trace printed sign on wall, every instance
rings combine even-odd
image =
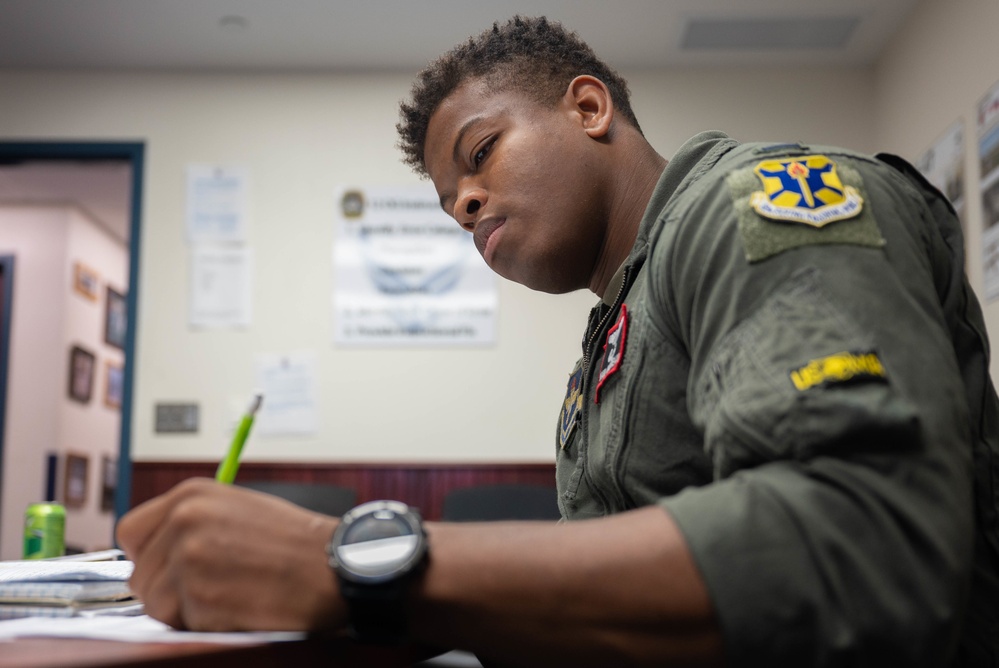
[[[978,125],[978,137],[980,168],[981,177],[983,270],[986,300],[991,301],[999,297],[999,83],[987,93],[979,104]]]
[[[952,124],[936,142],[920,157],[915,166],[935,186],[950,200],[962,222],[965,218],[964,149],[964,123],[959,120]]]
[[[428,186],[347,188],[339,193],[333,253],[334,273],[333,300],[334,342],[340,345],[363,346],[420,346],[489,345],[495,342],[495,322],[498,298],[496,278],[476,251],[471,236],[441,210],[436,190]]]

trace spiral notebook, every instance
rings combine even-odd
[[[128,586],[128,580],[135,565],[129,561],[109,561],[30,560],[0,562],[0,620],[34,616],[51,617],[68,617],[93,614],[142,614],[142,606],[134,597]]]

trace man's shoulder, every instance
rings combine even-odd
[[[692,166],[682,185],[660,212],[660,226],[650,238],[652,248],[679,245],[683,250],[682,264],[697,266],[720,252],[729,259],[752,263],[772,257],[788,249],[818,243],[845,243],[880,247],[884,242],[869,218],[863,184],[866,179],[880,180],[876,172],[893,170],[875,157],[843,147],[791,142],[731,143],[715,160],[702,159]]]

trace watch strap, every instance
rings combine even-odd
[[[341,592],[347,602],[349,610],[350,630],[354,639],[361,643],[387,645],[404,643],[407,637],[407,624],[405,608],[405,590],[410,578],[376,586],[369,585],[359,586],[342,578],[340,582]]]
[[[418,511],[398,501],[373,501],[354,508],[343,516],[326,549],[329,563],[337,578],[341,594],[347,603],[349,615],[349,628],[354,638],[360,642],[376,644],[400,644],[408,638],[406,599],[411,583],[426,565],[427,557],[426,534]],[[405,561],[385,573],[355,572],[338,558],[338,549],[351,527],[376,514],[388,513],[404,518],[417,539]]]

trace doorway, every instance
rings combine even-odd
[[[11,255],[0,255],[0,480],[2,480],[4,471],[3,460],[3,438],[5,426],[7,379],[7,368],[9,356],[10,329],[15,257]],[[0,513],[4,510],[0,504]]]
[[[125,305],[126,325],[120,341],[121,363],[120,374],[116,374],[117,399],[120,403],[120,420],[118,433],[117,458],[113,463],[113,497],[107,499],[115,521],[129,508],[131,495],[131,475],[130,444],[136,330],[139,272],[140,220],[144,159],[144,144],[136,142],[65,142],[57,141],[25,142],[0,140],[0,167],[73,165],[85,170],[116,163],[128,166],[123,217],[123,242],[127,250],[127,277],[124,285],[117,286]],[[8,266],[0,262],[0,295],[4,296],[0,309],[0,315],[6,315],[0,323],[0,499],[4,497],[2,488],[6,461],[4,437],[7,432],[5,415],[10,396],[4,375],[8,358],[2,349],[11,338],[2,329],[11,323],[12,280],[14,263],[12,258]],[[23,512],[23,508],[0,508],[10,518],[14,511]],[[89,493],[100,503],[101,490],[99,486]],[[106,462],[96,461],[89,464],[97,468],[106,467]],[[11,545],[3,549],[10,555]],[[95,373],[103,373],[103,369],[95,369]]]

